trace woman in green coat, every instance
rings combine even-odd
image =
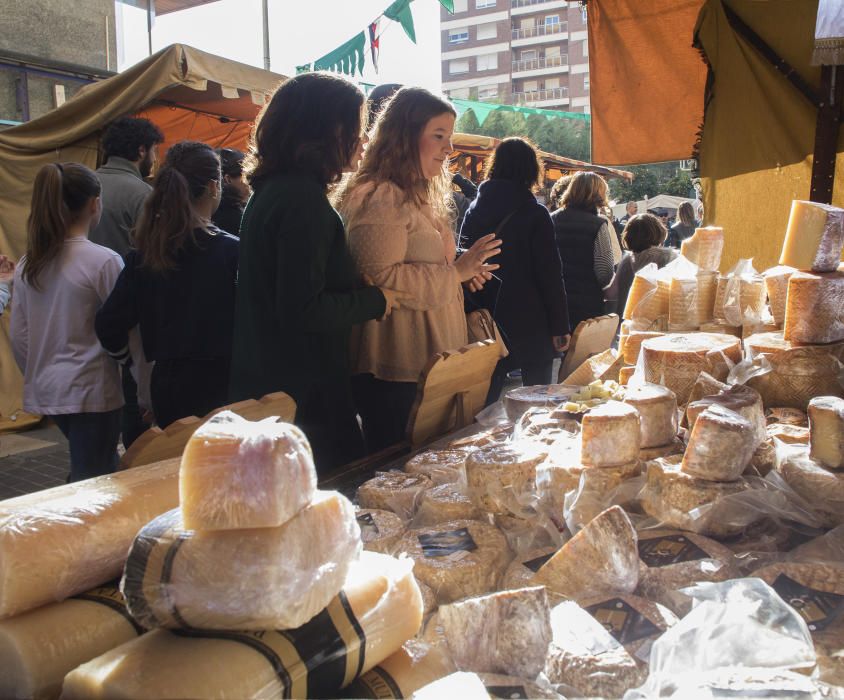
[[[296,422],[310,439],[318,470],[323,473],[365,454],[351,396],[349,381],[349,331],[354,324],[385,317],[401,303],[401,293],[361,283],[347,248],[343,223],[327,199],[327,189],[345,173],[356,169],[364,148],[365,100],[363,93],[346,79],[323,73],[298,74],[280,86],[258,119],[244,170],[254,192],[243,215],[235,315],[230,397],[234,402],[281,390],[291,395],[298,405]]]

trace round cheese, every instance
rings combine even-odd
[[[766,424],[762,399],[760,394],[752,388],[744,385],[733,385],[713,396],[707,396],[690,403],[687,407],[686,414],[689,430],[692,430],[698,415],[711,405],[719,405],[737,413],[749,421],[752,427],[756,443],[754,449],[767,439]]]
[[[783,337],[790,342],[805,344],[820,344],[844,341],[844,321],[841,310],[844,305],[844,270],[825,273],[796,272],[789,278],[785,318],[783,326]]]
[[[679,436],[667,445],[649,448],[644,448],[639,451],[639,462],[643,464],[647,462],[658,458],[681,454],[685,451],[685,444]]]
[[[664,336],[665,332],[653,331],[632,331],[626,336],[624,336],[624,341],[619,341],[619,352],[622,353],[624,362],[628,365],[635,366],[638,361],[642,343],[647,340]]]
[[[743,341],[750,360],[762,354],[771,365],[771,372],[751,378],[747,384],[759,392],[766,408],[777,407],[790,407],[806,411],[810,401],[814,396],[825,395],[844,396],[844,389],[839,380],[841,362],[844,357],[844,343],[833,343],[829,345],[811,345],[801,346],[785,340],[782,333],[771,333],[754,334]]]
[[[633,407],[618,401],[610,401],[588,411],[582,418],[582,442],[581,457],[583,465],[599,467],[617,466],[636,461],[640,447],[640,419],[638,411]]]
[[[732,335],[738,337],[742,337],[743,329],[742,327],[729,324],[724,319],[715,319],[711,321],[700,325],[700,332]]]
[[[513,423],[508,423],[495,426],[491,428],[474,433],[468,436],[455,439],[448,443],[447,449],[472,451],[484,447],[501,444],[508,442],[511,436],[513,428]]]
[[[690,433],[688,445],[683,457],[681,468],[685,473],[698,478],[716,481],[733,481],[740,478],[746,467],[750,462],[757,443],[751,423],[737,413],[719,404],[711,404],[697,415]]]
[[[659,318],[668,316],[669,308],[669,282],[662,283],[637,273],[634,278],[629,291],[623,315],[624,319],[630,319],[642,322],[652,322]]]
[[[700,372],[706,372],[720,380],[726,379],[730,368],[742,360],[741,341],[733,336],[704,333],[689,333],[687,334],[674,334],[647,340],[642,345],[642,352],[645,381],[666,386],[676,394],[678,404],[682,405],[686,403]]]
[[[788,265],[800,270],[809,270],[821,272],[834,271],[839,265],[844,238],[844,210],[827,204],[800,200],[793,200],[779,265]]]
[[[512,552],[520,552],[549,546],[560,541],[561,537],[559,529],[557,525],[540,516],[531,508],[526,506],[521,511],[522,515],[509,515],[497,514],[492,517],[495,525],[505,536]]]
[[[512,556],[504,536],[495,526],[472,520],[459,520],[409,531],[398,543],[396,551],[405,553],[415,561],[414,573],[418,579],[432,588],[440,605],[445,604],[470,596],[482,595],[495,589]]]
[[[780,265],[769,269],[762,273],[765,283],[766,290],[769,301],[771,313],[776,324],[780,326],[784,323],[788,285],[788,281],[793,273],[797,271],[794,267]]]
[[[692,236],[681,242],[681,255],[698,266],[703,271],[718,271],[724,246],[724,239],[723,228],[711,226],[697,228]]]
[[[422,474],[409,474],[392,470],[391,472],[378,472],[375,477],[367,481],[359,487],[357,494],[358,503],[363,508],[386,510],[393,512],[404,520],[409,520],[415,512],[419,500],[423,491],[432,486],[432,480]]]
[[[833,527],[844,523],[844,472],[831,471],[811,458],[808,447],[795,445],[789,449],[788,454],[777,463],[777,471],[798,495],[805,500],[824,527]]]
[[[466,463],[466,474],[469,497],[476,506],[489,513],[506,513],[517,509],[512,505],[519,502],[521,496],[532,491],[536,473],[536,466],[544,460],[547,453],[515,446],[501,446],[481,449],[470,454]]]
[[[808,407],[808,415],[810,427],[811,446],[810,453],[811,457],[827,467],[836,469],[844,466],[844,399],[832,396],[813,397]]]
[[[472,502],[457,483],[447,483],[430,488],[423,492],[419,502],[418,509],[413,521],[414,527],[432,525],[452,520],[469,519],[481,519],[484,515]]]
[[[413,457],[405,464],[404,471],[410,474],[421,474],[428,477],[435,484],[453,483],[458,481],[466,460],[467,455],[464,450],[428,450]]]
[[[569,396],[576,392],[576,388],[559,385],[535,385],[515,388],[505,393],[504,406],[509,420],[516,421],[529,409],[536,407],[554,407],[565,402]]]
[[[678,429],[677,408],[676,396],[671,390],[663,386],[651,384],[647,384],[627,389],[623,401],[636,409],[640,417],[640,449],[657,447],[671,444],[676,438]]]
[[[396,514],[389,511],[376,509],[358,509],[355,514],[361,533],[364,549],[388,554],[392,554],[392,549],[406,529],[404,522]]]

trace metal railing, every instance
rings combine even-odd
[[[538,24],[531,27],[515,28],[511,29],[512,35],[512,39],[520,39],[540,37],[553,35],[567,32],[567,22],[560,22],[549,24]]]
[[[554,0],[511,0],[511,8],[518,8],[531,6],[538,5],[543,5]]]
[[[541,58],[516,60],[512,61],[512,71],[515,72],[535,70],[557,67],[568,65],[568,54],[563,55]]]
[[[538,102],[562,99],[568,96],[568,87],[560,87],[555,88],[525,92],[512,92],[513,102],[518,105],[527,104]]]

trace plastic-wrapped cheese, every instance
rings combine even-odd
[[[249,632],[183,630],[155,630],[106,653],[74,670],[65,679],[62,697],[66,700],[102,700],[119,697],[125,700],[170,700],[174,698],[231,698],[336,697],[339,690],[398,650],[419,629],[422,618],[422,600],[409,562],[366,551],[350,568],[341,592],[309,622],[298,629],[282,632],[273,630]]]
[[[494,589],[511,558],[511,554],[504,535],[495,527],[479,521],[459,520],[409,531],[398,543],[396,551],[407,553],[415,562],[414,572],[417,578],[433,589],[440,605],[469,596],[482,595]]]
[[[670,281],[669,302],[669,330],[673,331],[697,329],[701,323],[711,319],[716,287],[715,273],[708,272],[690,279],[674,278]]]
[[[534,575],[560,548],[556,546],[546,547],[528,550],[518,555],[508,567],[501,581],[500,586],[502,590],[507,590],[523,588],[531,586]]]
[[[616,401],[609,401],[590,410],[582,418],[582,443],[581,458],[584,466],[607,467],[623,465],[637,460],[640,446],[640,419],[638,411],[632,406]]]
[[[466,473],[469,496],[476,506],[490,513],[503,513],[510,512],[508,506],[519,500],[520,495],[530,491],[535,481],[536,466],[544,460],[547,453],[513,446],[501,446],[481,449],[470,454],[466,463]]]
[[[672,455],[681,454],[685,451],[685,444],[678,435],[672,442],[666,445],[656,447],[640,449],[639,456],[639,462],[643,464],[651,460]]]
[[[431,525],[452,520],[470,519],[481,519],[484,515],[473,503],[458,484],[450,483],[433,487],[423,492],[413,523],[414,527]]]
[[[696,229],[695,234],[681,242],[681,255],[699,267],[703,271],[715,271],[719,270],[724,244],[724,238],[723,229],[719,227],[702,227]]]
[[[624,342],[619,341],[619,348],[623,355],[624,363],[635,366],[638,361],[642,343],[647,340],[664,336],[665,332],[651,331],[631,331],[625,338]]]
[[[810,425],[810,456],[828,468],[838,469],[844,466],[844,399],[833,396],[821,396],[812,399],[808,407],[808,414]]]
[[[649,265],[637,272],[631,284],[623,314],[623,319],[652,322],[662,317],[667,317],[669,310],[669,283],[658,278],[656,265]]]
[[[179,459],[173,459],[34,493],[0,502],[0,619],[87,591],[118,577],[122,571],[128,549],[139,529],[156,516],[178,506],[178,481]]]
[[[708,396],[713,396],[728,388],[728,385],[716,379],[705,372],[701,372],[695,382],[689,395],[689,404]]]
[[[799,496],[805,500],[824,527],[833,527],[844,523],[844,472],[828,470],[810,456],[809,447],[802,445],[794,445],[787,448],[786,454],[778,460],[776,468],[779,474]]]
[[[619,467],[597,468],[592,467],[583,469],[578,486],[574,492],[565,495],[564,514],[566,524],[571,532],[577,531],[593,519],[610,505],[617,505],[628,508],[635,504],[642,485],[636,480],[629,484],[625,483],[641,474],[641,466],[639,462],[634,462]]]
[[[423,474],[408,474],[403,472],[392,471],[388,472],[377,472],[375,477],[367,481],[358,488],[357,499],[361,507],[374,509],[387,510],[395,513],[404,520],[409,520],[415,512],[422,493],[432,486],[432,480]]]
[[[352,698],[393,699],[397,700],[409,697],[417,690],[456,671],[455,665],[442,645],[432,645],[427,648],[409,642],[374,668],[364,674],[345,690],[344,696]]]
[[[609,631],[612,636],[632,655],[640,658],[648,652],[653,641],[678,621],[677,616],[663,605],[635,595],[619,595],[617,596],[600,596],[595,599],[581,601],[580,605]]]
[[[784,323],[785,315],[788,286],[788,281],[796,269],[789,266],[780,265],[769,269],[762,273],[764,279],[771,312],[775,323],[780,326]]]
[[[225,411],[214,416],[196,430],[185,447],[180,468],[180,502],[184,527],[190,530],[219,530],[249,528],[276,527],[285,523],[310,502],[316,491],[316,476],[311,448],[303,432],[294,425],[270,418],[257,422],[249,421],[230,411]]]
[[[697,333],[673,334],[658,338],[647,340],[642,344],[642,358],[646,382],[664,385],[674,392],[680,405],[685,404],[700,372],[704,371],[720,380],[726,379],[730,368],[742,360],[741,341],[735,337],[721,334]]]
[[[435,484],[453,483],[459,481],[461,471],[464,467],[467,454],[464,450],[428,450],[413,457],[405,464],[404,471],[410,474],[421,474],[428,477]]]
[[[742,327],[729,324],[723,319],[717,319],[700,325],[700,332],[712,333],[730,335],[738,337],[742,337]]]
[[[805,344],[818,344],[838,342],[844,340],[844,316],[841,311],[844,306],[844,270],[825,273],[796,272],[789,280],[785,318],[783,328],[783,337],[790,342]]]
[[[440,700],[444,698],[461,698],[461,700],[488,700],[489,696],[483,683],[477,674],[469,672],[456,672],[433,682],[419,689],[411,695],[411,700]]]
[[[747,384],[759,392],[766,407],[789,407],[805,411],[813,397],[821,395],[844,396],[844,390],[839,379],[841,371],[841,361],[844,356],[844,343],[802,346],[784,340],[782,333],[764,333],[751,336],[743,341],[748,355],[751,359],[763,354],[770,365],[772,371],[749,379]]]
[[[449,442],[447,446],[449,450],[462,450],[471,451],[485,447],[503,444],[509,441],[513,428],[513,423],[507,423],[474,433],[468,436],[457,438]]]
[[[709,407],[716,404],[736,412],[749,421],[752,427],[755,439],[754,449],[767,439],[766,422],[761,395],[751,387],[743,385],[733,385],[713,396],[707,396],[688,404],[686,412],[689,431],[693,429],[697,416]]]
[[[623,364],[623,359],[618,352],[612,348],[587,359],[563,380],[563,384],[575,386],[586,386],[597,380],[605,381],[610,380],[617,381],[620,368]]]
[[[698,478],[716,481],[734,481],[740,477],[749,463],[758,443],[755,437],[753,427],[749,421],[737,413],[719,404],[711,404],[697,415],[682,462],[681,469],[685,473]]]
[[[389,511],[374,509],[357,509],[356,514],[356,519],[360,528],[364,549],[389,554],[393,554],[393,548],[406,529],[404,522],[396,514]]]
[[[525,386],[512,389],[505,393],[504,406],[510,420],[517,421],[529,408],[542,407],[554,407],[565,402],[574,389],[557,384],[543,385]]]
[[[776,423],[766,426],[766,432],[769,440],[778,440],[787,444],[801,444],[808,445],[810,441],[810,431],[808,427],[804,427],[780,423]]]
[[[65,675],[80,665],[143,633],[128,613],[122,596],[115,585],[107,585],[62,602],[48,605],[0,622],[0,697],[12,699],[25,698],[58,698]]]
[[[797,200],[793,200],[787,230],[779,263],[801,270],[817,272],[828,272],[836,270],[840,262],[842,250],[844,246],[844,210],[827,204]]]
[[[341,588],[351,563],[357,559],[361,549],[360,531],[352,504],[338,492],[318,491],[312,503],[281,527],[245,530],[191,531],[183,528],[178,508],[157,518],[139,532],[130,550],[121,587],[132,615],[142,626],[151,627],[245,630],[294,629],[304,624],[325,607]]]
[[[623,401],[636,409],[640,416],[640,449],[656,447],[671,444],[676,437],[678,428],[676,396],[671,390],[663,386],[651,384],[646,384],[627,389]]]

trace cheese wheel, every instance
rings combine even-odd
[[[512,423],[496,425],[495,427],[479,431],[470,435],[452,440],[447,445],[448,449],[472,451],[484,447],[501,444],[508,442],[511,436],[513,427]]]
[[[158,517],[139,532],[130,551],[121,587],[132,616],[145,627],[254,630],[275,629],[296,629],[323,609],[340,590],[351,563],[356,560],[361,549],[360,531],[352,504],[338,492],[318,491],[314,502],[281,527],[246,530],[192,531],[184,529],[178,509]]]
[[[415,527],[421,526],[434,525],[452,520],[469,519],[481,519],[484,515],[473,503],[458,484],[450,483],[433,487],[423,492],[413,523]]]
[[[309,503],[315,494],[317,478],[310,446],[303,432],[294,425],[271,418],[256,422],[249,421],[230,411],[224,411],[214,416],[195,431],[185,447],[181,462],[179,481],[180,502],[184,527],[189,530],[217,530],[274,527],[284,524]]]
[[[508,567],[501,581],[501,589],[506,590],[523,588],[532,586],[533,577],[544,564],[560,549],[557,545],[528,550],[518,555]]]
[[[828,272],[836,270],[839,264],[844,243],[844,210],[827,204],[807,201],[793,200],[779,264],[790,266],[799,270],[819,272]]]
[[[692,236],[682,241],[680,254],[699,267],[703,271],[715,271],[719,270],[724,244],[723,228],[712,226],[697,228]]]
[[[659,318],[668,316],[670,291],[668,282],[661,283],[654,279],[649,279],[638,272],[634,277],[629,291],[623,315],[624,319],[648,322],[652,322]]]
[[[455,665],[442,645],[433,645],[423,650],[418,646],[408,643],[371,670],[357,679],[346,689],[345,696],[350,698],[397,699],[409,697],[417,690],[456,671]]]
[[[646,382],[664,385],[676,394],[678,404],[682,405],[686,403],[700,372],[704,371],[720,380],[726,379],[730,368],[742,360],[741,341],[735,337],[721,334],[698,333],[674,334],[647,340],[642,345],[642,357]]]
[[[72,671],[65,679],[62,697],[66,700],[102,700],[119,697],[128,700],[162,700],[175,698],[332,697],[356,678],[386,659],[419,630],[422,619],[422,599],[409,562],[366,551],[349,569],[342,590],[315,618],[296,630],[243,632],[186,630],[155,630],[114,649]]]
[[[771,320],[757,323],[744,323],[741,328],[741,336],[743,339],[759,333],[777,332],[781,327]]]
[[[582,420],[582,439],[581,460],[585,466],[603,467],[620,466],[637,460],[640,447],[640,420],[639,413],[634,407],[618,401],[610,401],[587,411]]]
[[[844,315],[841,310],[844,306],[844,270],[825,273],[796,272],[789,278],[785,318],[783,328],[783,337],[790,342],[805,344],[818,344],[838,342],[844,340]]]
[[[749,463],[758,443],[751,423],[744,417],[720,404],[713,403],[696,416],[690,435],[688,445],[683,457],[681,468],[685,473],[698,478],[716,481],[733,481],[739,479]]]
[[[106,585],[60,603],[50,604],[0,622],[0,697],[5,698],[58,698],[65,675],[80,665],[143,633],[128,613],[122,596],[115,585]]]
[[[779,423],[767,425],[766,432],[769,440],[778,440],[787,444],[801,444],[808,445],[810,442],[810,429],[807,427],[803,427]]]
[[[788,286],[788,281],[796,269],[789,266],[780,265],[769,269],[762,273],[764,279],[771,312],[775,323],[780,326],[784,323],[785,315]]]
[[[538,385],[518,387],[505,392],[504,405],[508,418],[512,421],[517,421],[528,409],[536,407],[554,407],[565,402],[575,389],[556,384],[554,385]]]
[[[623,364],[623,360],[618,351],[610,348],[587,359],[563,380],[563,384],[575,386],[586,386],[597,380],[604,381],[610,380],[614,381],[618,380],[619,371]]]
[[[844,396],[844,389],[839,380],[841,361],[844,357],[844,343],[800,346],[783,339],[782,333],[763,333],[746,338],[744,343],[748,356],[752,359],[763,354],[771,366],[771,372],[750,378],[747,384],[759,392],[766,407],[788,407],[806,411],[809,403],[813,397],[821,395]]]
[[[622,366],[619,371],[619,384],[623,386],[627,386],[630,380],[633,376],[635,374],[636,368],[635,366]]]
[[[477,674],[469,672],[456,672],[422,687],[412,694],[411,700],[440,700],[444,698],[461,698],[461,700],[488,700],[490,696],[487,692],[485,687]]]
[[[468,596],[482,595],[494,590],[511,557],[507,542],[503,534],[495,527],[479,521],[459,520],[409,531],[399,542],[396,551],[406,553],[415,563],[414,572],[417,578],[432,588],[436,595],[439,604],[446,604]]]
[[[406,529],[405,524],[396,514],[389,511],[374,509],[357,509],[356,514],[356,519],[361,532],[361,537],[364,549],[389,554],[393,554],[393,548]]]
[[[844,399],[833,396],[814,397],[809,403],[808,412],[810,431],[810,456],[826,467],[836,469],[844,467]]]
[[[466,463],[466,474],[469,497],[476,506],[489,513],[506,513],[514,509],[513,504],[518,502],[521,495],[530,492],[535,481],[535,467],[545,459],[547,452],[510,446],[501,446],[481,449],[470,454]]]
[[[742,323],[758,320],[763,317],[766,309],[766,288],[764,278],[760,275],[740,277],[739,293],[740,311]]]
[[[742,337],[743,330],[741,326],[736,326],[729,324],[724,319],[715,319],[714,321],[700,324],[700,332],[712,333],[730,335],[738,337]]]
[[[666,445],[656,447],[640,449],[639,456],[639,462],[643,464],[651,460],[672,455],[681,454],[685,451],[685,443],[677,435],[672,442]]]
[[[699,327],[700,321],[698,310],[698,286],[696,278],[688,279],[675,278],[670,280],[669,299],[669,331],[694,330]]]
[[[640,417],[640,449],[669,445],[676,439],[678,428],[677,405],[676,397],[670,389],[659,385],[647,384],[627,389],[623,401],[636,409]]]
[[[464,450],[428,450],[413,457],[405,464],[404,471],[409,474],[420,474],[426,476],[435,484],[455,483],[460,479],[461,470],[464,468],[467,455]]]
[[[750,422],[755,439],[754,449],[767,439],[766,422],[761,395],[753,388],[743,385],[733,385],[713,396],[707,396],[688,404],[686,412],[689,430],[693,429],[697,416],[712,405],[718,405],[731,410],[742,416]]]
[[[635,366],[638,361],[642,343],[647,339],[662,337],[666,333],[655,331],[632,331],[626,336],[623,345],[620,342],[620,350],[623,354],[623,359],[626,364]]]
[[[800,497],[804,499],[823,527],[834,527],[844,523],[844,472],[830,471],[811,457],[808,446],[796,445],[789,449],[788,454],[778,461],[776,467],[778,473]]]
[[[597,468],[585,468],[581,474],[580,481],[574,493],[567,494],[565,498],[564,511],[566,524],[573,531],[578,530],[597,516],[609,505],[619,505],[627,509],[636,501],[642,485],[636,483],[625,489],[623,483],[641,474],[641,465],[636,461],[619,467]]]
[[[375,509],[388,510],[396,514],[404,520],[409,520],[413,515],[423,492],[432,486],[432,480],[422,474],[408,474],[396,471],[377,472],[375,477],[367,481],[358,488],[357,499],[361,507]]]
[[[0,619],[87,591],[118,577],[122,571],[128,549],[139,529],[157,515],[178,506],[178,482],[179,460],[173,459],[34,493],[0,502]]]

